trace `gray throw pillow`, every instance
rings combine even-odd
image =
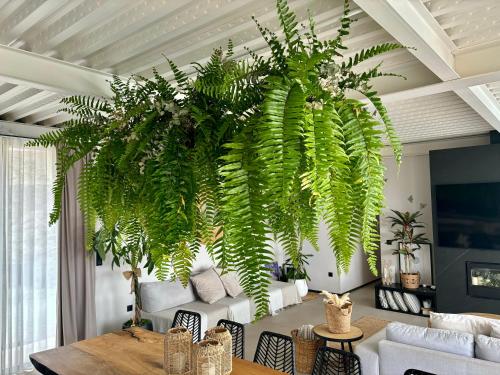
[[[386,334],[387,340],[413,346],[470,357],[474,357],[474,336],[469,333],[458,332],[439,329],[427,328],[405,324],[397,322],[393,322],[387,325]]]
[[[494,362],[500,363],[500,338],[489,337],[484,335],[478,335],[476,338],[476,358]]]
[[[201,273],[191,277],[190,279],[198,295],[202,301],[207,303],[212,304],[226,296],[226,292],[222,283],[222,282],[214,268],[211,268]]]
[[[243,291],[243,289],[240,284],[237,274],[234,272],[229,272],[222,274],[219,271],[220,278],[227,294],[228,295],[234,298],[241,294]]]
[[[145,282],[140,284],[142,306],[142,310],[146,312],[152,313],[172,308],[184,304],[192,302],[196,300],[192,287],[189,282],[185,288],[179,280],[173,281]]]

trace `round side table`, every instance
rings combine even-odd
[[[357,341],[363,338],[363,332],[360,328],[351,325],[351,329],[348,333],[338,334],[331,333],[328,329],[328,325],[325,323],[313,327],[313,331],[315,335],[327,341],[336,342],[341,344],[342,350],[345,350],[345,345],[347,342],[350,353],[353,352],[352,342]]]

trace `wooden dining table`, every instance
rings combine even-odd
[[[138,374],[159,375],[166,375],[163,368],[164,348],[163,341],[165,335],[137,328],[117,331],[90,339],[81,341],[65,346],[37,353],[30,355],[30,359],[37,371],[45,375],[134,375]],[[284,373],[249,361],[233,357],[232,375],[279,375]]]

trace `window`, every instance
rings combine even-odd
[[[55,150],[51,149],[24,147],[26,139],[7,137],[0,137],[0,374],[16,373],[30,367],[29,354],[54,347],[56,343],[57,226],[48,226],[48,218],[53,203],[51,189],[56,172],[56,161]]]

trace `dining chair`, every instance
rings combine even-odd
[[[254,358],[254,362],[286,373],[294,375],[295,373],[295,366],[294,362],[295,356],[292,338],[289,336],[267,331],[263,331],[260,336]]]
[[[172,328],[181,326],[186,328],[192,333],[193,337],[193,344],[201,340],[201,315],[196,312],[184,310],[177,310],[175,314],[174,319],[171,326]]]
[[[232,352],[233,356],[244,359],[244,350],[245,336],[244,325],[240,323],[228,320],[222,319],[218,321],[217,326],[221,326],[227,329],[230,333],[232,337]]]
[[[312,375],[338,375],[342,374],[349,375],[362,375],[360,360],[356,354],[338,349],[323,346],[318,349],[313,369]]]
[[[435,374],[427,372],[421,370],[413,369],[409,369],[405,371],[404,375],[435,375]]]

